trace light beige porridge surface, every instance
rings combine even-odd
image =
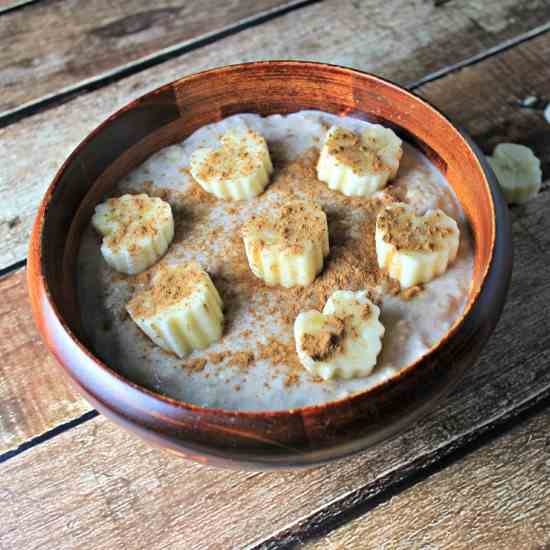
[[[420,357],[438,342],[461,314],[466,302],[473,270],[473,247],[462,209],[444,178],[419,151],[406,143],[397,178],[373,199],[343,197],[316,180],[314,169],[318,147],[331,123],[357,131],[369,123],[308,110],[286,116],[276,115],[264,118],[249,114],[237,115],[198,130],[183,142],[159,151],[119,183],[112,195],[142,192],[163,196],[172,206],[176,221],[176,238],[162,262],[169,264],[196,259],[210,273],[224,300],[226,321],[223,339],[204,350],[195,352],[182,360],[155,347],[124,312],[132,293],[146,285],[151,271],[136,277],[124,277],[113,272],[100,255],[100,240],[90,226],[83,237],[79,255],[78,288],[85,335],[98,356],[126,377],[163,394],[203,406],[245,410],[277,410],[300,407],[338,399],[380,383]],[[370,287],[380,299],[381,320],[386,329],[377,368],[366,378],[323,382],[313,378],[297,362],[292,334],[293,317],[302,309],[322,309],[327,294],[336,289],[357,290]],[[239,226],[253,214],[289,199],[290,195],[315,200],[328,214],[331,251],[323,272],[309,289],[268,288],[248,271]],[[410,300],[392,282],[373,272],[373,223],[379,207],[393,199],[410,203],[420,214],[431,208],[440,208],[460,223],[461,241],[458,257],[446,273],[428,284]],[[190,154],[200,145],[215,145],[220,134],[231,128],[244,126],[256,130],[266,138],[275,163],[275,175],[264,193],[253,200],[236,202],[219,200],[201,190],[188,173]]]

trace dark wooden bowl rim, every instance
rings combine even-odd
[[[491,207],[493,215],[490,262],[486,265],[479,288],[475,292],[471,292],[463,314],[453,325],[438,345],[390,378],[364,391],[345,398],[307,407],[293,409],[270,411],[240,411],[203,407],[164,396],[141,386],[120,375],[97,357],[79,340],[61,314],[53,298],[48,281],[45,276],[42,231],[50,201],[64,172],[90,141],[122,113],[130,109],[133,104],[153,95],[165,92],[173,84],[167,84],[145,95],[114,113],[88,135],[74,150],[60,168],[48,189],[41,203],[34,228],[29,257],[29,284],[32,300],[36,301],[38,293],[37,288],[42,287],[46,298],[59,323],[75,345],[93,362],[95,368],[100,369],[115,381],[129,386],[138,392],[154,400],[186,411],[210,413],[239,418],[284,418],[295,413],[320,414],[343,403],[381,394],[393,385],[399,384],[402,379],[442,345],[455,335],[471,312],[473,305],[485,288],[488,274],[493,267],[495,242],[499,238],[503,247],[510,239],[510,230],[507,209],[501,198],[496,181],[482,154],[465,132],[459,130],[470,147],[477,160],[480,173],[484,174],[486,186],[490,189]],[[451,126],[455,126],[446,116],[424,99],[387,80],[372,74],[334,65],[312,62],[290,61],[268,61],[233,65],[209,70],[187,76],[177,82],[184,82],[200,79],[209,74],[214,74],[241,67],[280,64],[290,67],[295,66],[303,68],[309,65],[314,66],[331,67],[338,71],[363,75],[395,88],[408,95],[447,121]],[[164,416],[163,420],[172,421],[177,424],[177,420]],[[509,280],[509,273],[502,273],[503,277]],[[94,399],[101,401],[98,395],[94,395]],[[498,216],[499,234],[496,230]],[[87,395],[87,390],[80,386]],[[104,407],[109,408],[108,402]]]

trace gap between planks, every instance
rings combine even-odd
[[[16,269],[20,267],[25,262],[23,261],[21,262],[19,262],[11,266],[11,268],[8,268],[1,273],[4,274],[12,269]],[[524,115],[523,118],[527,118],[527,115]],[[55,430],[55,428],[53,428],[51,429]],[[46,431],[48,431],[47,429]]]
[[[5,159],[5,168],[0,175],[0,224],[5,233],[0,252],[0,268],[23,258],[37,204],[47,185],[71,149],[101,120],[132,99],[185,74],[229,63],[274,58],[305,59],[335,63],[374,72],[391,79],[399,79],[403,85],[417,80],[421,77],[464,58],[468,58],[515,36],[525,33],[533,26],[550,19],[550,5],[538,0],[523,1],[520,6],[513,0],[504,0],[496,5],[470,5],[449,3],[439,9],[419,0],[405,4],[392,0],[382,3],[372,0],[360,3],[350,0],[318,3],[297,10],[198,49],[191,55],[183,55],[100,88],[94,93],[77,95],[72,100],[0,129],[0,156]],[[26,152],[40,150],[31,167]],[[292,42],[280,39],[291,35]],[[349,35],[345,41],[340,37]]]
[[[478,54],[457,63],[451,64],[424,77],[419,79],[408,86],[412,92],[424,85],[439,79],[447,75],[480,62],[493,56],[504,52],[512,48],[522,44],[543,34],[550,31],[550,21],[527,32],[505,41]]]
[[[133,61],[119,65],[111,69],[44,95],[38,99],[30,101],[11,109],[0,112],[0,129],[15,123],[23,118],[56,106],[82,93],[89,93],[117,81],[193,51],[222,39],[270,21],[304,7],[320,2],[322,0],[293,0],[241,19],[237,22],[218,29],[167,47],[162,48],[154,53]]]
[[[516,214],[518,213],[513,211],[514,214]],[[514,411],[518,410],[514,408],[513,411]],[[526,207],[526,208],[530,208],[528,207],[530,206]],[[534,202],[533,205],[534,207]],[[473,70],[473,67],[472,68]],[[525,404],[525,401],[524,402]]]
[[[415,482],[394,493],[391,489],[375,498],[360,510],[343,525],[324,535],[315,536],[301,547],[308,550],[334,550],[346,548],[363,548],[366,540],[371,548],[391,548],[397,550],[413,548],[441,548],[489,550],[495,548],[550,548],[550,519],[546,505],[550,498],[550,485],[548,481],[550,465],[546,448],[549,442],[547,428],[550,418],[550,399],[521,415],[521,421],[514,420],[501,428],[498,439],[492,436],[483,442],[483,447],[477,442],[467,448],[467,454],[442,461],[418,475],[414,474]]]
[[[14,108],[0,112],[0,129],[4,128],[34,114],[53,108],[84,93],[92,93],[98,89],[135,74],[230,36],[270,21],[296,10],[321,2],[321,0],[295,0],[279,7],[275,7],[243,19],[235,24],[171,46],[163,48],[153,54],[119,66],[89,78],[61,88],[38,99],[27,102]],[[456,63],[451,63],[432,72],[409,85],[409,89],[414,90],[422,85],[499,53],[533,38],[550,30],[550,21],[526,32],[508,39],[477,54]],[[27,0],[22,6],[35,3],[41,0]],[[435,4],[435,7],[442,7],[450,1],[440,4]]]
[[[67,422],[59,424],[51,429],[26,441],[16,448],[0,454],[0,464],[16,456],[69,430],[79,426],[88,421],[100,415],[95,409],[93,409]]]
[[[450,442],[419,456],[404,469],[391,471],[386,475],[377,478],[375,485],[353,491],[326,505],[303,520],[298,521],[271,535],[264,540],[250,547],[250,550],[277,550],[296,546],[309,540],[322,537],[379,506],[399,494],[447,467],[454,464],[517,427],[550,407],[550,386],[536,395],[479,425],[477,430],[468,431],[453,438]]]
[[[43,0],[16,0],[12,1],[8,0],[0,0],[0,16],[6,15],[15,11],[39,2]]]
[[[491,428],[486,419],[497,422],[516,414],[544,397],[550,388],[550,377],[545,366],[548,359],[548,334],[544,332],[544,296],[550,289],[544,277],[544,270],[550,257],[550,242],[546,212],[550,197],[547,185],[540,196],[526,205],[512,209],[515,233],[517,260],[508,307],[478,366],[468,372],[462,385],[428,418],[407,432],[377,448],[311,472],[279,475],[292,483],[298,503],[283,501],[288,509],[281,509],[282,518],[270,518],[271,533],[265,531],[258,538],[259,521],[265,513],[257,509],[258,517],[246,519],[244,513],[222,502],[219,509],[204,501],[205,509],[194,514],[223,513],[226,519],[218,517],[217,536],[224,537],[222,528],[239,522],[246,532],[240,537],[249,537],[248,543],[275,540],[273,532],[286,537],[333,519],[407,476]],[[485,147],[491,139],[500,139],[511,134],[525,140],[550,133],[542,117],[503,101],[512,90],[521,90],[527,74],[539,74],[528,84],[538,91],[545,90],[546,81],[539,71],[550,45],[550,39],[545,36],[442,80],[423,87],[423,94],[438,105],[448,105],[453,113],[463,113],[462,119],[473,133],[483,137],[482,142]],[[160,461],[170,473],[166,473],[170,485],[176,470],[186,471],[179,483],[191,482],[194,476],[201,477],[213,502],[217,502],[229,487],[223,488],[212,480],[224,477],[207,468],[200,470],[162,458],[153,448],[149,451],[118,429],[107,429],[108,421],[100,417],[33,449],[38,455],[24,453],[7,464],[12,475],[20,469],[22,477],[39,474],[44,466],[34,466],[43,454],[58,456],[62,448],[77,452],[74,444],[87,439],[86,433],[106,430],[109,441],[101,443],[100,437],[87,444],[113,446],[107,463],[100,462],[94,467],[105,469],[112,461],[118,470],[102,472],[102,476],[120,475],[121,468],[126,482],[134,487],[147,481],[133,479],[139,474],[125,468],[125,462],[136,449],[144,454],[146,461]],[[235,475],[230,478],[230,484],[243,479],[237,490],[258,507],[266,490],[272,496],[278,491],[273,476],[259,475],[252,488],[245,477]],[[517,73],[509,78],[508,89],[502,87],[492,95],[481,96],[480,104],[469,112],[460,106],[470,105],[482,85],[493,88],[512,67],[517,67]],[[192,528],[190,522],[178,525],[198,541],[204,541],[203,535]],[[78,501],[78,495],[67,488],[65,497],[72,506]],[[135,528],[135,521],[149,517],[136,508],[137,517],[126,519]],[[314,500],[304,486],[318,482]],[[174,522],[183,517],[176,510],[166,511]],[[116,484],[105,488],[110,499],[115,497]],[[128,441],[126,451],[120,457],[121,441]],[[27,487],[30,494],[36,496],[37,488]],[[523,319],[521,328],[517,322],[518,314]],[[294,528],[292,533],[285,532],[290,524]],[[516,344],[509,350],[510,338]],[[482,109],[483,116],[476,114],[476,109]],[[537,243],[531,237],[532,233],[538,236]],[[82,482],[78,475],[72,482]],[[497,408],[504,413],[493,414]],[[62,482],[56,478],[53,486]],[[87,485],[81,491],[91,491]],[[40,536],[54,536],[42,532]],[[503,113],[497,110],[503,104]]]
[[[18,261],[4,268],[0,269],[0,279],[9,275],[25,267],[26,267],[27,262],[26,258],[22,260]]]

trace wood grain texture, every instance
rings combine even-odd
[[[431,72],[476,54],[521,31],[550,20],[550,5],[543,0],[522,1],[520,6],[515,0],[505,0],[489,4],[476,1],[447,3],[437,8],[429,2],[415,0],[405,4],[399,0],[381,2],[370,0],[360,3],[350,0],[343,0],[312,5],[222,40],[86,95],[80,96],[60,106],[30,117],[0,131],[0,158],[5,159],[0,177],[0,226],[3,236],[0,246],[0,269],[24,258],[31,226],[40,199],[55,173],[72,149],[105,117],[131,100],[156,87],[189,73],[225,64],[260,59],[306,59],[349,65],[409,84]],[[29,157],[29,150],[38,152]]]
[[[524,337],[515,314],[526,315],[520,308],[522,300],[526,310],[532,310],[540,295],[526,297],[523,291],[516,298],[511,302],[512,314],[508,314],[480,363],[447,401],[424,421],[400,436],[360,455],[317,469],[294,473],[260,474],[231,473],[191,464],[148,447],[100,417],[55,438],[9,461],[4,467],[0,490],[8,506],[0,513],[0,542],[7,547],[26,548],[31,542],[51,547],[93,544],[98,548],[120,547],[132,540],[135,548],[168,548],[184,544],[188,548],[226,548],[258,543],[290,525],[314,518],[318,521],[330,520],[346,506],[356,504],[385,486],[384,478],[390,475],[393,482],[408,473],[408,466],[439,459],[440,449],[479,426],[533,393],[532,385],[525,383],[526,374],[517,365],[530,364],[544,387],[548,347],[544,327],[528,326],[529,331],[537,332],[512,354],[505,342]],[[545,257],[535,264],[536,249],[520,231],[516,234],[524,244],[517,259],[541,277]],[[524,278],[514,281],[514,289],[535,282]],[[42,502],[43,506],[28,506],[28,502]],[[538,292],[548,295],[548,284]],[[509,358],[498,359],[505,349]]]
[[[548,189],[526,207],[513,209],[516,244],[516,268],[508,307],[497,331],[479,363],[450,397],[427,419],[395,439],[351,459],[306,472],[283,474],[238,474],[192,465],[148,448],[100,417],[22,454],[6,463],[0,483],[1,501],[7,503],[0,511],[0,548],[53,547],[76,547],[90,545],[100,548],[121,547],[130,543],[136,548],[171,548],[185,543],[186,548],[238,547],[270,538],[275,533],[306,521],[319,521],[338,514],[344,505],[350,506],[377,492],[389,475],[392,481],[406,475],[408,469],[438,458],[443,451],[465,435],[472,434],[498,416],[546,392],[550,384],[546,298],[550,293],[546,276],[550,250],[542,235],[548,235]],[[544,95],[548,40],[543,37],[426,86],[420,92],[444,108],[453,101],[455,118],[476,132],[483,147],[491,147],[493,130],[503,138],[513,135],[520,141],[530,141],[535,134],[546,143],[549,128],[540,114],[515,108],[513,100],[528,91]],[[498,115],[485,117],[481,125],[468,115],[471,107]],[[455,100],[457,88],[465,94],[464,104]],[[481,86],[476,90],[468,88],[477,82]],[[525,133],[515,133],[518,123]],[[496,94],[505,80],[504,91]]]
[[[509,298],[500,322],[476,366],[468,372],[462,381],[445,402],[415,427],[397,438],[363,454],[363,463],[356,471],[355,490],[348,484],[345,489],[334,494],[332,500],[323,507],[319,507],[280,531],[276,529],[263,541],[262,548],[276,549],[298,544],[322,524],[339,521],[341,516],[421,469],[437,462],[449,453],[470,442],[502,419],[512,417],[529,405],[550,398],[550,376],[547,371],[550,360],[550,335],[547,329],[550,316],[547,306],[550,288],[546,275],[550,261],[550,247],[545,247],[532,235],[547,232],[550,223],[547,215],[550,204],[550,181],[546,181],[542,194],[529,204],[530,216],[526,219],[523,207],[513,209],[515,266]],[[369,479],[362,477],[365,468],[374,476]],[[489,506],[497,506],[498,502],[492,502]],[[501,541],[501,547],[509,547]]]
[[[354,548],[399,549],[421,548],[440,549],[444,548],[489,550],[494,548],[539,549],[550,547],[550,515],[547,510],[550,499],[550,438],[548,434],[550,410],[546,409],[492,442],[441,471],[418,483],[324,537],[304,545],[304,550],[341,550]]]
[[[91,408],[72,389],[38,335],[31,316],[25,281],[25,271],[21,270],[0,280],[0,294],[3,298],[0,302],[0,377],[0,452],[16,447],[23,442],[83,413]]]
[[[106,0],[67,0],[62,2],[45,0],[21,10],[9,13],[0,19],[0,42],[4,46],[0,52],[0,116],[20,107],[109,74],[117,70],[175,47],[184,47],[193,41],[233,27],[252,18],[295,3],[287,0],[238,1],[195,0],[185,2],[181,0],[164,0],[152,3],[145,0],[134,0],[130,2],[113,2]]]
[[[0,14],[9,10],[20,7],[40,0],[0,0]]]
[[[543,37],[536,40],[533,46],[526,45],[509,50],[506,54],[463,70],[457,74],[429,84],[419,91],[449,111],[479,137],[479,141],[486,149],[501,139],[524,139],[545,155],[545,170],[549,165],[549,137],[540,112],[516,108],[513,102],[534,92],[543,95],[549,86],[543,57],[548,54],[548,40]],[[61,162],[66,147],[75,126],[81,128],[90,122],[86,119],[92,107],[101,110],[104,101],[113,106],[106,95],[96,100],[97,93],[87,97],[83,118],[76,103],[54,111],[62,119],[53,121],[50,112],[28,120],[33,124],[19,125],[0,131],[0,148],[4,147],[3,158],[7,160],[0,175],[1,219],[4,238],[0,246],[11,246],[18,258],[26,248],[26,224],[31,222],[31,217],[24,218],[21,211],[33,209],[45,184],[42,174],[53,173],[56,167],[55,162],[47,159],[52,156]],[[4,421],[0,450],[6,450],[53,427],[58,422],[70,420],[89,408],[87,404],[78,398],[66,408],[59,407],[56,399],[49,400],[54,384],[61,384],[60,395],[65,395],[65,382],[52,367],[52,360],[45,357],[42,352],[25,355],[32,359],[28,384],[35,388],[34,393],[17,391],[21,386],[6,381],[2,383],[4,388],[10,388],[9,398],[5,394],[3,419],[14,418],[13,422]],[[25,325],[25,331],[35,334],[24,292],[20,288],[16,315]],[[22,158],[26,167],[24,171],[9,179],[10,187],[4,177]],[[30,161],[25,154],[25,145],[41,153],[32,155],[32,163],[37,164],[37,172],[31,172]],[[113,97],[115,102],[122,103],[126,97],[127,89],[123,86],[122,95]],[[264,30],[278,25],[284,19],[264,25]],[[482,93],[488,86],[493,90],[491,94]],[[26,361],[13,360],[23,368]],[[31,410],[37,411],[38,418],[32,418]],[[317,9],[321,6],[313,6],[307,10]],[[141,82],[144,90],[147,83]],[[35,124],[37,117],[41,123]],[[5,376],[12,374],[7,370]]]
[[[335,519],[345,510],[355,506],[421,467],[436,461],[450,449],[470,439],[503,415],[512,415],[521,407],[550,392],[548,313],[546,305],[550,287],[547,275],[550,247],[531,236],[548,233],[550,221],[548,217],[548,187],[526,207],[513,208],[516,263],[508,305],[497,330],[478,363],[455,390],[430,416],[399,436],[357,456],[312,470],[290,473],[250,474],[232,473],[191,464],[149,448],[100,416],[16,457],[5,464],[0,489],[7,506],[0,510],[0,547],[49,546],[83,546],[93,544],[98,548],[120,547],[131,540],[134,548],[170,548],[184,545],[188,548],[226,548],[265,543],[266,548],[297,541],[304,526]],[[478,132],[483,145],[490,146],[490,126],[503,127],[508,119],[530,131],[546,137],[550,128],[540,114],[515,108],[512,99],[523,92],[527,81],[533,93],[543,93],[545,88],[544,69],[545,52],[550,48],[549,34],[424,87],[421,92],[441,106],[452,105],[459,89],[465,94],[461,108],[456,100],[454,115]],[[476,119],[469,119],[468,111],[475,96],[476,109],[494,113],[483,126],[474,127]],[[467,90],[474,82],[481,82],[481,88]],[[499,95],[498,91],[504,79],[508,83]],[[546,151],[545,167],[550,158]],[[497,506],[492,500],[487,507]]]

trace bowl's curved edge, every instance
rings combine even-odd
[[[41,266],[41,233],[45,216],[54,185],[66,165],[78,152],[80,145],[67,160],[52,183],[41,204],[32,232],[27,275],[33,314],[40,332],[68,374],[98,409],[125,425],[129,421],[116,413],[89,388],[84,386],[74,372],[65,365],[67,348],[71,343],[83,348],[71,334],[70,328],[64,324],[51,300]],[[480,151],[468,135],[461,132],[478,159],[488,180],[499,225],[496,233],[492,260],[479,297],[484,306],[505,295],[509,285],[512,262],[511,249],[511,227],[507,207],[499,191],[495,177]],[[323,453],[290,448],[285,449],[292,455],[293,465],[308,466],[355,452],[365,447],[365,438],[343,447],[336,454],[334,449],[325,449]],[[132,390],[139,392],[149,401],[164,401],[163,405],[175,406],[195,415],[199,408],[165,398],[129,382],[105,366],[104,373],[115,377],[114,383],[135,386]],[[238,455],[233,463],[239,467],[246,463],[249,467],[273,468],[289,466],[287,453],[283,463],[278,455],[255,456],[253,461],[248,462]],[[492,310],[492,318],[486,319],[484,334],[479,335],[476,344],[470,351],[472,358],[485,343],[496,324],[504,302],[501,298],[499,311]],[[201,461],[196,452],[209,455],[217,462],[217,453],[212,448],[188,444],[190,458]],[[402,424],[407,424],[430,408],[435,398],[432,394],[430,399],[417,409],[416,413],[406,418]],[[58,321],[57,330],[66,331],[71,341],[60,342],[52,332],[51,323]],[[139,428],[147,439],[159,437],[154,428],[142,424]],[[281,411],[278,416],[290,418],[303,415],[304,410]],[[382,439],[401,429],[403,425],[396,423],[388,430],[375,440]],[[87,350],[81,349],[87,355],[86,362],[93,368],[101,366]],[[111,116],[92,133],[97,132],[118,114],[131,108],[131,104]],[[450,385],[458,377],[454,377],[442,386],[436,398],[444,394]],[[225,411],[206,409],[206,413],[226,414],[230,416],[243,416]],[[180,452],[186,447],[179,439],[173,448]],[[227,453],[225,449],[220,455],[221,461],[227,463]],[[165,86],[138,99],[135,103],[167,87]],[[129,422],[134,429],[136,422],[133,417]],[[483,317],[483,309],[480,302],[478,309]],[[274,416],[267,413],[256,413],[262,416]],[[313,408],[312,413],[326,406]],[[364,399],[366,394],[353,397]],[[167,438],[163,436],[162,441],[166,445]],[[205,410],[199,410],[198,414],[204,414]],[[366,73],[356,72],[360,74],[370,76]],[[376,442],[372,438],[369,443]],[[186,419],[178,418],[180,422]]]

